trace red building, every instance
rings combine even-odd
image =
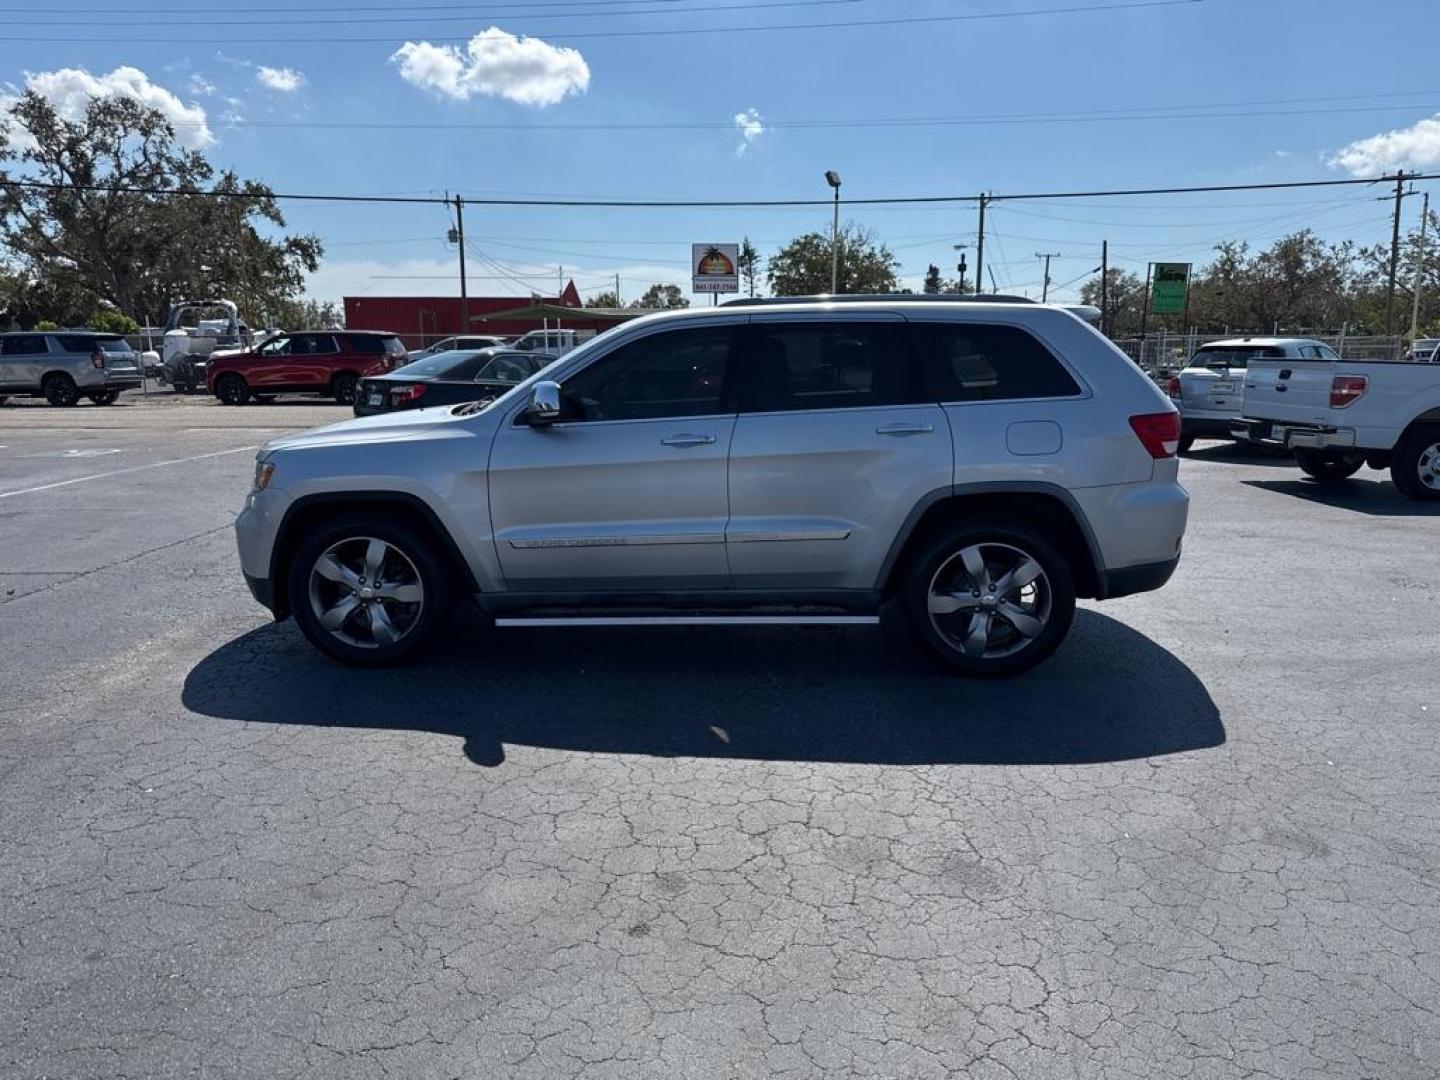
[[[462,333],[514,336],[548,325],[553,327],[556,321],[537,318],[492,318],[493,314],[519,310],[537,304],[574,309],[575,317],[560,320],[564,328],[603,330],[615,324],[615,317],[588,316],[572,280],[559,296],[528,298],[512,296],[469,297],[466,303],[470,326],[462,326],[460,297],[407,297],[347,296],[343,300],[346,327],[350,329],[391,331],[401,334],[409,348],[418,348],[441,338]]]

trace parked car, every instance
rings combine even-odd
[[[120,335],[82,330],[0,333],[0,402],[11,396],[45,397],[51,405],[74,406],[83,396],[98,405],[112,405],[122,391],[141,387],[139,358],[127,341]]]
[[[1285,359],[1252,361],[1246,376],[1244,417],[1234,425],[1235,436],[1293,450],[1301,470],[1325,484],[1345,480],[1366,464],[1375,469],[1389,469],[1395,486],[1410,499],[1440,501],[1440,366],[1403,361],[1333,361]]]
[[[458,350],[422,358],[386,374],[363,379],[353,408],[356,416],[366,416],[382,412],[447,405],[493,399],[554,361],[553,356],[502,349],[486,349],[471,351]]]
[[[1182,423],[1180,453],[1188,453],[1197,438],[1232,439],[1232,423],[1241,418],[1245,375],[1249,363],[1256,358],[1339,361],[1339,355],[1325,343],[1311,339],[1293,338],[1254,337],[1216,341],[1199,347],[1184,369],[1168,381],[1167,393],[1179,409]]]
[[[1414,341],[1408,351],[1406,359],[1422,362],[1440,362],[1440,338],[1419,338]]]
[[[409,352],[408,357],[412,361],[443,353],[461,350],[475,350],[499,347],[505,343],[502,337],[490,335],[477,336],[473,335],[448,337],[427,347]]]
[[[385,373],[404,361],[406,354],[399,336],[371,330],[279,333],[254,349],[212,355],[205,375],[208,389],[224,403],[241,406],[254,397],[261,399],[281,393],[306,393],[333,397],[338,404],[353,405],[360,379]]]
[[[508,347],[520,351],[535,351],[549,354],[556,357],[562,356],[597,336],[597,332],[593,330],[576,330],[553,329],[530,331],[511,342]]]
[[[876,623],[881,605],[894,597],[930,650],[953,669],[983,675],[1011,675],[1044,660],[1067,635],[1077,597],[1106,599],[1161,587],[1177,565],[1190,500],[1177,479],[1178,413],[1158,387],[1089,324],[1053,306],[969,302],[921,303],[895,297],[869,302],[790,303],[667,313],[642,318],[597,338],[487,405],[373,416],[273,440],[257,456],[255,483],[236,525],[242,570],[253,595],[279,618],[293,615],[313,645],[343,662],[390,662],[420,647],[456,594],[470,593],[499,625]]]

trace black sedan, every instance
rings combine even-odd
[[[554,356],[499,348],[476,350],[453,350],[422,358],[383,375],[365,378],[360,382],[353,409],[357,417],[401,410],[473,402],[497,397],[554,361]]]

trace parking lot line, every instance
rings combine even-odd
[[[37,493],[66,486],[172,465],[180,464],[259,449],[257,443],[241,447],[195,455],[183,458],[145,464],[104,472],[6,492],[0,492],[0,499],[27,494]]]

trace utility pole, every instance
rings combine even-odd
[[[459,255],[460,287],[460,304],[461,324],[459,332],[464,335],[469,332],[468,305],[468,293],[466,269],[466,255],[463,220],[463,201],[458,192],[454,199],[456,215],[456,239]]]
[[[1404,191],[1405,172],[1401,169],[1395,176],[1394,210],[1393,215],[1392,240],[1389,263],[1384,324],[1386,335],[1393,334],[1393,313],[1399,254],[1400,227],[1403,198],[1408,194]]]
[[[616,308],[622,307],[620,289],[620,276],[617,272],[615,275],[615,288],[614,293],[616,300]]]
[[[1422,218],[1417,249],[1415,254],[1412,293],[1412,310],[1409,333],[1412,348],[1418,332],[1418,319],[1423,275],[1425,243],[1428,220],[1428,211],[1429,195],[1428,191],[1424,193],[1422,204]]]
[[[1108,296],[1108,240],[1103,240],[1102,245],[1101,279],[1100,303],[1101,315],[1100,326],[1102,334],[1109,335],[1108,315],[1109,311]]]
[[[1051,283],[1050,272],[1050,265],[1052,258],[1062,257],[1061,253],[1044,253],[1036,252],[1036,258],[1044,260],[1044,272],[1042,290],[1042,303],[1048,302],[1048,290]]]
[[[979,216],[975,268],[976,295],[979,296],[983,291],[982,281],[986,208],[988,201],[988,194],[982,193],[979,197]]]

